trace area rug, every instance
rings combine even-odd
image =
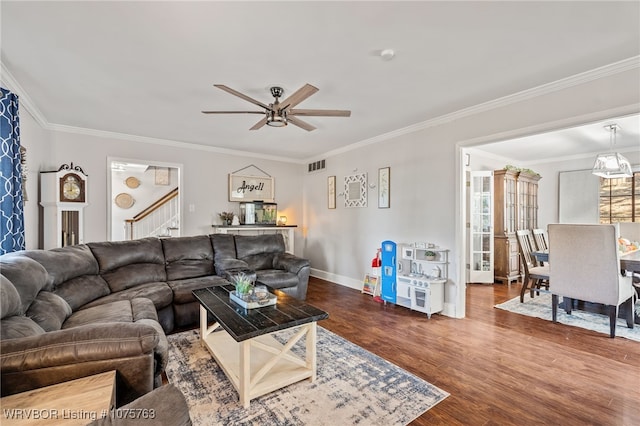
[[[497,308],[520,314],[552,321],[552,295],[548,293],[531,298],[527,295],[525,298],[524,303],[520,303],[519,296],[506,302],[494,306]],[[582,328],[598,332],[609,335],[609,320],[608,316],[574,309],[570,315],[565,312],[563,308],[559,307],[557,319],[559,323]],[[640,325],[636,324],[633,329],[629,329],[626,324],[626,320],[618,318],[616,329],[616,337],[624,337],[628,339],[640,342]]]
[[[323,328],[317,327],[317,378],[313,383],[305,380],[252,400],[248,409],[244,409],[239,403],[237,392],[205,348],[200,345],[198,329],[169,335],[169,358],[166,370],[168,380],[182,391],[190,408],[190,415],[195,425],[303,425],[307,426],[324,425],[340,426],[351,425],[406,425],[447,397],[448,393]],[[283,341],[290,335],[291,329],[275,334],[278,339]],[[302,356],[304,348],[302,339],[294,348],[294,352]]]

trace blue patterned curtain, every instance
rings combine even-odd
[[[23,250],[25,245],[21,160],[18,106],[18,97],[9,91],[0,87],[1,94],[0,115],[0,248],[0,254]]]

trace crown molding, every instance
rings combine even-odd
[[[70,126],[54,124],[48,126],[49,130],[76,134],[136,142],[143,143],[166,146],[210,152],[230,155],[263,159],[289,163],[302,164],[299,160],[276,156],[229,149],[202,145],[188,142],[157,138],[147,137],[106,131]]]
[[[320,155],[326,157],[333,156],[393,138],[446,124],[456,120],[528,100],[610,76],[640,68],[640,55],[587,71],[562,79],[476,105],[446,114],[390,132],[379,135]],[[306,162],[311,161],[309,158]]]
[[[26,111],[30,113],[41,127],[48,129],[50,124],[42,113],[26,92],[13,76],[8,70],[3,62],[0,62],[0,81],[10,90],[19,96],[19,107],[24,107]]]
[[[606,120],[612,117],[621,117],[640,114],[640,104],[629,105],[588,114],[577,116],[533,126],[497,133],[463,141],[457,143],[457,146],[480,153],[490,158],[506,161],[514,161],[510,159],[483,151],[482,147],[487,144],[498,142],[566,129],[600,121]],[[520,166],[526,166],[544,163],[558,162],[574,160],[596,156],[600,152],[592,152],[558,157],[548,158],[541,160],[520,162]],[[624,153],[638,151],[635,147],[617,149],[618,152]]]

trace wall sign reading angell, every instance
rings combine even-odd
[[[274,202],[275,189],[274,186],[274,177],[256,176],[250,176],[233,174],[229,174],[229,201],[253,201],[258,200],[266,202]]]

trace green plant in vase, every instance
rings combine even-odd
[[[249,276],[244,273],[245,272],[241,272],[234,276],[233,281],[235,288],[236,295],[244,300],[248,299],[253,289],[253,283]]]
[[[434,260],[436,256],[436,252],[432,251],[427,251],[426,250],[425,255],[426,260]]]
[[[234,213],[232,212],[223,212],[219,213],[219,215],[222,220],[223,223],[222,224],[227,226],[232,224],[233,216],[234,218]]]

